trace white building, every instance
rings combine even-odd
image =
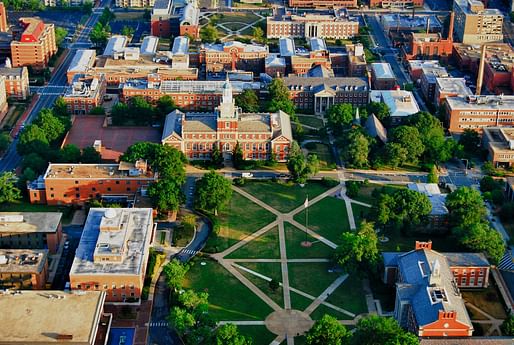
[[[420,110],[412,92],[403,90],[372,90],[370,94],[370,101],[373,102],[384,103],[388,106],[393,124],[401,122],[401,120],[411,115],[418,113]]]

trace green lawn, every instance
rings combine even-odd
[[[314,301],[303,296],[292,291],[290,293],[291,303],[292,310],[293,309],[303,311]]]
[[[386,191],[391,193],[395,191],[400,188],[406,188],[406,186],[404,185],[396,185],[392,184],[384,185],[372,183],[368,184],[370,185],[365,186],[361,186],[358,196],[357,196],[352,199],[359,201],[370,204],[372,204],[375,199],[372,195],[372,194],[375,189],[379,189],[383,187],[384,187]]]
[[[289,277],[290,286],[300,290],[317,298],[324,290],[340,276],[340,273],[329,273],[328,270],[332,265],[329,263],[288,263]]]
[[[362,280],[355,274],[350,274],[346,280],[328,297],[326,301],[334,305],[356,314],[367,313],[367,306],[365,298],[362,287]]]
[[[332,152],[329,147],[329,146],[325,144],[315,143],[315,149],[309,150],[308,149],[309,154],[316,154],[319,160],[321,170],[332,170],[336,168],[335,163]]]
[[[272,309],[261,300],[220,265],[214,261],[206,259],[202,261],[207,263],[205,266],[200,265],[201,259],[198,259],[188,272],[184,281],[184,288],[190,288],[198,292],[207,291],[209,295],[209,312],[218,320],[264,320],[266,316],[272,312]]]
[[[64,225],[70,222],[73,216],[73,208],[66,206],[52,206],[44,204],[32,204],[24,200],[20,200],[15,202],[9,203],[0,204],[0,212],[59,212],[63,213],[62,221]]]
[[[323,123],[322,119],[316,116],[312,116],[300,115],[298,117],[300,123],[304,125],[310,126],[318,129],[323,127]]]
[[[336,243],[340,243],[340,238],[342,233],[350,230],[346,208],[344,201],[333,197],[327,197],[308,208],[308,228],[315,231],[320,235]],[[305,226],[306,222],[306,212],[305,210],[295,215],[294,219]]]
[[[225,257],[231,259],[250,258],[260,258],[275,259],[280,258],[280,253],[278,231],[278,227],[275,227],[264,234],[254,239],[230,254]]]
[[[280,263],[237,263],[239,265],[277,281],[282,283],[282,272],[281,268]],[[279,305],[283,307],[284,306],[283,295],[283,291],[281,286],[276,291],[272,291],[269,286],[269,282],[263,279],[243,270],[238,269],[241,273],[269,297]]]
[[[284,225],[286,244],[286,251],[288,259],[313,258],[329,258],[333,252],[333,249],[319,241],[285,221]],[[302,247],[300,243],[307,240],[314,243],[309,247]]]
[[[325,314],[327,314],[334,317],[339,320],[350,320],[354,319],[351,316],[347,315],[325,305],[321,304],[310,315],[313,320],[318,320],[322,318]]]
[[[252,345],[269,345],[276,337],[276,335],[272,333],[264,326],[238,326],[239,333],[244,336],[248,338],[252,339]]]
[[[206,245],[205,252],[217,252],[225,250],[243,238],[256,231],[275,220],[275,215],[269,212],[237,193],[234,193],[230,203],[220,214],[219,219],[221,226],[220,233],[211,235]]]
[[[229,29],[233,31],[241,30],[243,28],[248,24],[236,22],[231,22],[229,23],[223,23],[223,27],[224,26]]]
[[[258,16],[250,12],[243,12],[239,13],[228,13],[218,14],[217,17],[219,18],[217,22],[218,23],[236,22],[240,22],[249,24],[254,22],[260,19]]]
[[[253,181],[246,183],[242,188],[249,193],[276,209],[281,212],[289,212],[303,204],[307,196],[312,199],[327,190],[328,188],[324,186],[318,181],[308,181],[303,188],[299,185],[291,182],[254,181]]]
[[[373,209],[368,207],[363,206],[358,204],[352,203],[352,209],[354,217],[357,227],[358,227],[361,221],[366,219],[370,219],[371,214],[372,216]]]

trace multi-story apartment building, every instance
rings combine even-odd
[[[140,300],[145,277],[150,243],[153,236],[153,212],[151,208],[91,208],[88,215],[70,272],[70,284],[72,290],[91,291],[102,291],[106,293],[106,302],[136,302]]]
[[[105,344],[107,338],[111,339],[113,335],[109,335],[113,315],[103,313],[104,308],[105,292],[92,291],[73,293],[54,290],[45,291],[7,291],[2,294],[0,300],[0,309],[4,311],[0,316],[0,345],[27,345],[64,343],[68,345],[86,345]]]
[[[488,127],[497,127],[514,126],[514,96],[483,96],[447,97],[444,103],[450,133],[461,133],[466,129],[472,129],[481,133],[483,128]]]
[[[199,38],[199,33],[200,29],[199,22],[200,9],[198,7],[197,0],[156,0],[153,9],[151,17],[151,34],[158,37],[181,36],[187,35],[195,38]]]
[[[461,43],[470,44],[478,44],[490,42],[503,42],[503,13],[497,9],[486,9],[483,2],[479,0],[454,0],[453,5],[456,17],[455,20],[455,29],[456,35]]]
[[[48,276],[48,250],[26,249],[0,249],[0,289],[9,289],[22,290],[27,289],[40,290],[45,288],[46,283]]]
[[[469,96],[474,95],[470,89],[466,84],[466,80],[463,78],[459,78],[445,77],[443,78],[436,78],[436,83],[434,99],[435,104],[440,105],[447,97],[462,96]]]
[[[149,79],[147,80],[132,80],[120,85],[121,93],[121,100],[125,102],[135,96],[141,96],[150,102],[154,102],[164,95],[169,95],[177,106],[181,109],[188,111],[211,111],[220,104],[221,100],[225,81],[158,81]],[[235,94],[239,94],[245,89],[252,89],[256,91],[260,91],[260,83],[246,82],[231,82]]]
[[[514,128],[510,127],[487,127],[483,128],[482,145],[488,152],[488,159],[497,167],[511,167],[514,163]]]
[[[19,23],[22,29],[15,35],[15,39],[11,43],[11,58],[13,67],[28,66],[38,69],[46,67],[51,57],[57,52],[57,48],[55,40],[54,24],[45,24],[42,20],[35,18],[20,18]]]
[[[357,7],[357,0],[289,0],[289,7],[308,8],[353,8]]]
[[[488,286],[489,264],[483,254],[475,253],[438,253],[432,249],[432,242],[416,242],[415,250],[405,253],[383,252],[385,270],[384,281],[390,284],[396,283],[396,299],[394,316],[401,326],[421,337],[470,337],[474,330],[462,297],[459,288],[480,288]]]
[[[116,0],[115,2],[115,6],[118,7],[123,7],[127,8],[128,7],[132,8],[143,7],[153,7],[155,2],[155,0]]]
[[[22,100],[26,99],[30,93],[29,88],[29,76],[27,67],[12,68],[6,67],[0,67],[0,75],[5,77],[5,89],[7,97]]]
[[[231,84],[226,82],[223,89],[222,102],[213,113],[186,113],[176,110],[167,116],[162,137],[163,144],[172,146],[183,152],[189,159],[209,159],[214,146],[218,147],[226,160],[230,160],[235,147],[239,143],[244,159],[267,160],[274,154],[277,161],[286,161],[293,138],[289,115],[281,111],[277,113],[242,113],[240,108],[235,106]]]
[[[8,106],[6,90],[5,83],[6,85],[6,79],[4,76],[0,75],[0,120],[2,120],[5,116],[6,115],[8,110]]]
[[[318,78],[290,76],[283,79],[284,83],[289,89],[291,98],[298,109],[314,111],[315,114],[324,114],[331,105],[342,103],[349,103],[355,106],[362,106],[369,103],[369,87],[367,79],[363,78],[348,78],[344,77],[326,78]]]
[[[218,73],[229,70],[236,70],[251,71],[257,74],[264,71],[264,62],[269,53],[268,46],[257,45],[253,44],[247,44],[236,41],[231,41],[218,44],[205,44],[200,48],[199,63],[205,66],[206,72],[214,72]]]
[[[54,212],[0,212],[0,248],[19,249],[48,249],[51,254],[55,254],[57,251],[62,238],[62,227],[61,225],[62,213]]]
[[[334,15],[311,14],[295,15],[288,14],[267,18],[267,38],[296,37],[308,38],[312,37],[342,39],[348,39],[358,34],[359,28],[359,21],[350,19],[340,11],[336,10]]]
[[[0,32],[6,32],[8,31],[8,27],[7,14],[5,6],[3,2],[0,2]]]
[[[31,203],[45,203],[49,205],[59,205],[82,204],[91,199],[107,198],[115,196],[119,199],[123,198],[127,199],[132,198],[138,193],[146,189],[156,178],[155,174],[148,168],[145,161],[139,161],[134,164],[123,162],[116,164],[49,164],[47,170],[44,175],[31,183],[27,186]]]
[[[370,0],[370,7],[394,8],[404,8],[408,6],[412,6],[421,7],[424,5],[424,0]]]
[[[106,92],[106,81],[104,75],[102,74],[97,77],[89,75],[77,74],[76,73],[70,86],[68,86],[63,96],[63,98],[67,105],[68,113],[74,115],[84,115],[89,114],[92,109],[101,105]]]
[[[371,63],[371,76],[372,88],[375,90],[389,90],[393,89],[396,84],[397,86],[396,78],[389,63]]]
[[[423,66],[421,69],[421,73],[420,84],[422,93],[426,100],[433,103],[436,91],[437,78],[448,78],[449,75],[445,67],[439,66]]]

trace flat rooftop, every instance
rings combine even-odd
[[[105,296],[105,291],[93,291],[70,293],[49,290],[41,291],[24,290],[13,292],[0,292],[0,316],[0,345],[12,345],[16,344],[31,345],[39,345],[56,343],[76,345],[85,345],[93,344],[99,319],[102,312]],[[72,340],[58,340],[59,335],[73,336]]]
[[[470,96],[462,97],[464,96],[448,97],[446,101],[451,110],[469,110],[471,109],[479,111],[484,110],[495,110],[514,111],[514,96]]]
[[[466,80],[463,78],[436,78],[436,83],[441,93],[449,93],[461,95],[472,95],[472,92],[466,84]]]
[[[135,179],[133,178],[142,179],[153,179],[154,177],[153,173],[143,172],[135,173],[131,175],[128,170],[119,170],[119,164],[54,164],[50,163],[45,174],[45,180],[54,179],[89,179],[93,180],[102,179],[121,179],[126,178]]]
[[[375,76],[375,78],[380,79],[395,79],[395,76],[389,63],[372,63],[371,66]]]
[[[412,92],[407,91],[403,90],[372,90],[370,93],[370,100],[374,102],[385,103],[388,107],[390,111],[390,115],[393,117],[403,117],[412,115],[420,111],[419,107]]]
[[[152,208],[91,208],[89,212],[69,276],[84,275],[143,275],[144,260],[149,247],[153,224]],[[106,262],[100,258],[110,258]]]
[[[95,64],[96,50],[80,49],[76,51],[76,52],[72,60],[68,69],[69,72],[85,72]]]
[[[56,233],[62,218],[62,213],[56,212],[0,212],[0,233],[33,233],[37,232],[44,233]]]
[[[495,151],[504,151],[510,153],[514,150],[514,127],[484,127],[483,129],[484,141],[487,137],[487,141],[490,147]]]
[[[0,249],[0,273],[38,273],[42,271],[47,260],[48,254],[48,250],[30,249]]]

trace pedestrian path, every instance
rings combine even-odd
[[[167,321],[161,321],[159,322],[151,322],[147,325],[150,327],[169,327],[169,325]]]

